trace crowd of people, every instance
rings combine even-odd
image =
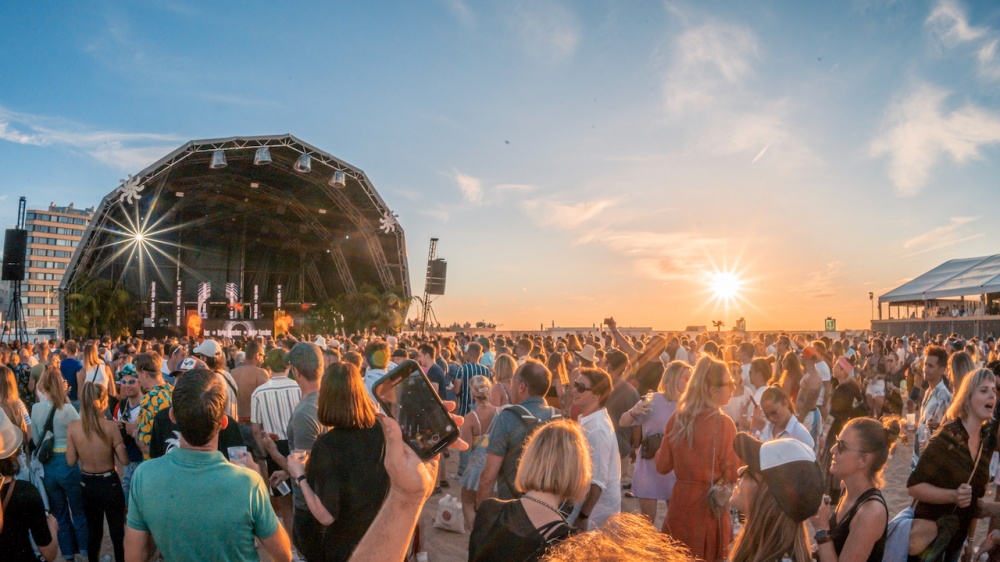
[[[263,554],[276,561],[404,560],[421,550],[417,521],[429,498],[454,486],[461,499],[470,561],[515,560],[802,560],[946,561],[1000,559],[1000,529],[988,528],[982,545],[974,540],[978,518],[1000,514],[1000,504],[986,500],[986,488],[995,477],[1000,415],[996,410],[1000,353],[993,337],[967,339],[958,334],[816,338],[786,334],[623,334],[609,317],[606,332],[552,335],[301,335],[231,341],[200,338],[60,340],[0,343],[0,500],[0,560],[202,560],[257,560]],[[440,458],[422,462],[372,395],[374,383],[408,359],[416,362],[462,431],[450,454],[458,471],[450,474]],[[910,508],[892,514],[883,495],[883,470],[899,439],[908,446]],[[623,513],[623,498],[636,498],[638,514]],[[106,527],[112,548],[101,556]]]

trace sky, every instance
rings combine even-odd
[[[999,227],[989,211],[1000,206],[1000,4],[986,1],[720,2],[547,1],[196,2],[154,0],[143,2],[4,2],[0,12],[0,225],[13,227],[20,194],[32,208],[56,204],[95,205],[126,178],[191,139],[290,133],[364,170],[406,232],[412,292],[421,295],[429,238],[439,237],[438,256],[448,259],[447,293],[432,305],[441,323],[487,321],[508,329],[594,325],[613,315],[620,325],[672,330],[745,318],[748,330],[819,330],[830,316],[840,329],[866,328],[872,313],[869,291],[879,295],[949,259],[995,254]],[[711,288],[720,271],[739,278],[737,299],[719,299]]]

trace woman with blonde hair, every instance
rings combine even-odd
[[[31,415],[32,436],[36,446],[41,444],[46,428],[50,428],[54,439],[53,453],[50,461],[44,464],[44,485],[49,501],[50,510],[58,522],[57,537],[61,553],[66,560],[73,560],[79,545],[79,553],[86,556],[88,541],[88,530],[83,505],[79,467],[67,464],[67,430],[70,422],[81,419],[78,413],[69,401],[66,392],[66,383],[59,369],[58,355],[55,357],[41,376],[39,392],[43,400],[33,405]]]
[[[640,425],[642,429],[642,442],[636,458],[632,484],[633,495],[639,499],[639,512],[651,522],[656,520],[658,500],[666,501],[668,509],[671,495],[676,479],[674,473],[660,474],[657,470],[653,459],[662,442],[664,428],[676,411],[677,403],[691,377],[692,367],[684,361],[672,361],[666,367],[658,391],[652,395],[652,401],[648,403],[644,397],[629,410],[623,413],[618,424],[623,428]]]
[[[506,500],[488,499],[481,503],[476,515],[469,543],[469,560],[478,562],[515,560],[522,561],[537,561],[548,548],[569,536],[573,530],[558,507],[565,501],[582,502],[591,485],[592,467],[588,443],[579,425],[569,420],[561,419],[546,423],[528,438],[515,481],[515,486],[523,495],[518,499]]]
[[[385,436],[377,422],[373,402],[368,396],[360,371],[351,363],[331,363],[323,375],[318,393],[317,416],[319,423],[331,429],[317,438],[310,452],[290,455],[288,459],[289,475],[298,481],[309,509],[303,513],[296,509],[293,529],[295,545],[309,562],[347,560],[373,521],[389,490],[389,477],[384,465]]]
[[[110,370],[98,354],[98,346],[96,342],[91,342],[84,345],[83,362],[83,367],[77,374],[77,388],[82,389],[85,382],[94,383],[105,387],[110,397],[116,397],[116,386]]]
[[[116,561],[124,562],[124,527],[126,504],[121,481],[116,470],[116,462],[123,466],[128,464],[129,460],[118,424],[105,418],[103,412],[108,408],[108,393],[103,385],[87,382],[81,388],[81,418],[68,423],[67,432],[66,463],[71,466],[78,464],[80,469],[83,507],[87,522],[88,536],[87,547],[91,560],[97,560],[100,555],[105,518],[107,522]]]
[[[512,378],[517,368],[516,360],[510,355],[505,353],[496,355],[494,362],[493,373],[494,384],[491,391],[490,403],[495,406],[499,407],[507,405],[511,403],[510,395]]]
[[[916,500],[909,541],[909,555],[926,555],[925,560],[935,560],[944,554],[945,560],[955,560],[959,557],[977,509],[977,502],[984,496],[989,479],[990,453],[996,448],[997,438],[994,424],[988,423],[993,417],[996,405],[996,377],[991,370],[983,368],[967,374],[955,394],[938,431],[934,434],[909,477],[907,485],[910,496]],[[941,525],[948,517],[952,517],[954,525]]]
[[[473,398],[475,408],[465,417],[466,421],[461,428],[461,439],[470,444],[469,461],[460,479],[462,504],[467,528],[471,528],[475,517],[475,504],[480,475],[485,465],[490,432],[499,409],[489,402],[493,385],[487,377],[477,374],[470,381],[470,392]]]
[[[662,530],[688,546],[697,557],[710,561],[715,561],[725,557],[733,529],[725,516],[728,512],[725,488],[736,480],[739,461],[733,450],[733,442],[737,433],[733,421],[721,411],[721,407],[730,400],[736,383],[730,375],[727,365],[713,357],[703,356],[696,365],[692,376],[677,405],[676,411],[667,423],[661,445],[655,456],[656,469],[660,474],[675,473],[677,480],[671,495],[671,506],[664,521]],[[713,506],[708,502],[712,490]]]
[[[970,355],[964,351],[958,351],[951,355],[948,362],[948,369],[953,390],[954,389],[959,389],[966,375],[976,369],[975,365]]]
[[[16,427],[21,431],[25,440],[29,437],[29,428],[31,424],[30,414],[20,397],[17,384],[14,373],[10,368],[0,365],[0,406],[3,410],[3,412],[12,423]]]

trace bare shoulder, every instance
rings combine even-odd
[[[887,523],[888,517],[886,505],[876,499],[870,499],[859,506],[851,526],[853,528],[857,525],[862,527],[875,526],[876,529],[884,528]]]

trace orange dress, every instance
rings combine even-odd
[[[725,558],[732,539],[732,527],[728,517],[713,518],[708,504],[707,497],[712,480],[724,479],[726,483],[734,483],[737,478],[737,470],[741,463],[735,452],[733,444],[737,431],[733,421],[718,410],[703,412],[696,420],[693,447],[684,438],[678,443],[666,437],[672,430],[677,417],[676,413],[667,423],[662,444],[654,457],[657,471],[665,475],[672,470],[677,478],[662,531],[688,546],[695,556],[708,562],[715,562]],[[712,463],[713,443],[715,447],[715,463],[712,479],[709,478],[709,467]]]

